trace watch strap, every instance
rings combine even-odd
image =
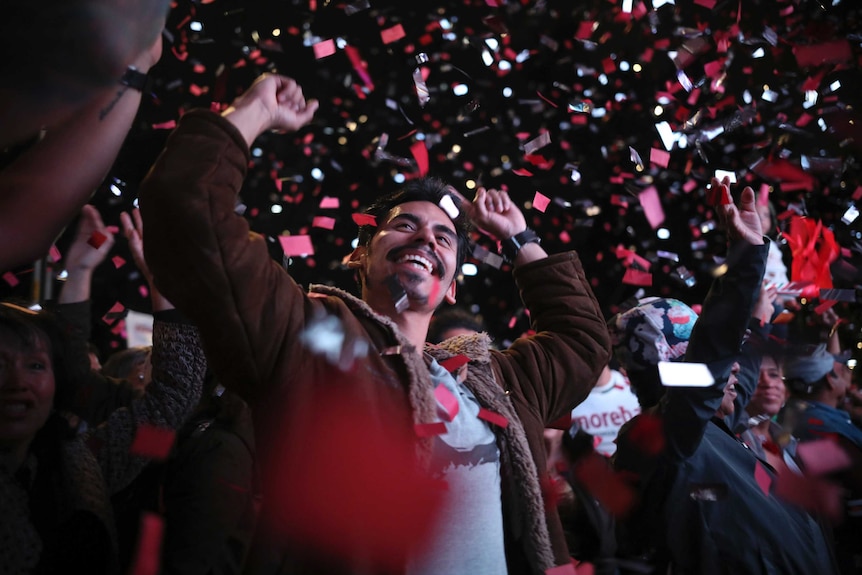
[[[145,73],[138,70],[133,66],[129,66],[121,78],[120,83],[143,93],[148,88],[150,77]]]
[[[517,255],[524,246],[529,243],[535,243],[540,244],[541,240],[534,230],[527,228],[525,230],[509,238],[502,240],[500,244],[503,257],[510,263],[514,262]]]

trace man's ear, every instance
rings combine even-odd
[[[444,299],[447,303],[452,304],[456,304],[456,292],[457,282],[453,277],[453,279],[446,291]]]
[[[362,245],[358,245],[351,253],[348,258],[347,267],[351,269],[359,269],[364,266],[367,248]]]

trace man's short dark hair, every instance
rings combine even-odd
[[[435,313],[431,320],[427,337],[427,341],[435,344],[440,343],[443,339],[443,334],[449,330],[459,328],[470,330],[478,333],[485,331],[483,324],[475,315],[463,309],[457,308],[449,308]]]
[[[466,260],[470,243],[469,235],[472,225],[462,206],[462,202],[458,195],[452,193],[452,187],[442,180],[434,177],[426,177],[410,181],[400,189],[377,198],[364,212],[375,217],[379,225],[392,209],[401,204],[414,201],[425,201],[438,205],[447,195],[451,198],[460,213],[453,221],[458,238],[457,261],[458,270]],[[366,224],[359,227],[359,244],[367,247],[377,230],[376,226]]]

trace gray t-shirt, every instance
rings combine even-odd
[[[448,485],[447,496],[442,503],[435,529],[426,546],[409,562],[407,575],[468,575],[483,574],[494,575],[507,573],[505,556],[501,499],[500,458],[495,436],[487,422],[477,417],[480,406],[471,392],[433,359],[428,367],[434,386],[443,385],[458,400],[458,413],[450,423],[442,407],[438,408],[447,428],[447,433],[435,437],[432,468],[436,478],[444,480]]]

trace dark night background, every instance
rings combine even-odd
[[[758,192],[766,188],[779,214],[799,213],[823,221],[845,249],[833,269],[834,287],[852,290],[862,281],[857,267],[862,260],[861,223],[840,221],[862,191],[860,178],[861,8],[849,0],[758,2],[750,0],[655,3],[614,1],[494,0],[364,2],[229,0],[177,1],[169,17],[163,57],[151,73],[155,83],[108,179],[92,199],[109,225],[119,225],[119,213],[133,206],[138,184],[166,141],[171,123],[192,107],[223,108],[262,72],[278,72],[295,78],[322,105],[312,125],[294,135],[267,134],[258,140],[241,198],[254,230],[269,235],[310,234],[316,254],[291,260],[290,269],[298,282],[353,286],[352,274],[340,265],[357,231],[350,215],[369,204],[376,195],[398,186],[397,178],[415,176],[418,168],[375,155],[382,133],[388,134],[387,154],[412,160],[411,146],[422,141],[428,149],[430,173],[447,179],[470,198],[472,184],[507,188],[551,252],[577,248],[607,317],[642,289],[622,282],[626,268],[615,252],[619,245],[650,261],[652,282],[641,294],[674,296],[694,305],[703,299],[726,243],[706,199],[705,185],[717,169],[730,171]],[[474,260],[479,274],[462,278],[458,303],[481,315],[497,340],[504,344],[530,328],[507,268],[497,269]],[[100,269],[94,287],[94,339],[104,351],[123,345],[119,328],[100,319],[115,302],[139,311],[149,311],[140,276],[129,262],[116,269],[109,259]],[[657,189],[666,216],[661,233],[646,220],[637,195],[652,185]],[[855,302],[838,303],[845,343],[855,348],[862,322]],[[665,149],[656,127],[662,121],[685,140],[672,147],[667,167],[650,163],[650,148]],[[420,108],[412,79],[418,54],[427,54],[428,104]],[[27,295],[33,278],[32,267],[17,270],[18,287],[0,281],[2,295]],[[551,142],[527,157],[522,146],[546,131]],[[316,60],[313,44],[335,39],[336,53]],[[380,31],[402,25],[405,37],[385,44]],[[311,226],[315,215],[336,218],[334,231]],[[531,207],[537,190],[552,200],[544,213]],[[365,63],[369,86],[353,66],[351,50]],[[340,199],[339,209],[320,209],[324,196]],[[123,237],[118,237],[115,252],[131,263]],[[57,244],[62,253],[70,238],[67,233]],[[630,147],[643,159],[638,167]],[[494,251],[486,238],[478,243]]]

